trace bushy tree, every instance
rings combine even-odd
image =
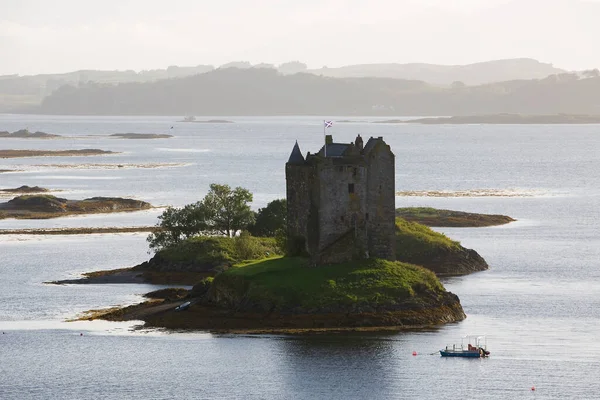
[[[194,203],[181,208],[168,207],[158,218],[157,230],[149,235],[147,239],[150,249],[157,250],[175,245],[188,238],[202,232],[205,228],[201,214],[201,207],[200,203]]]
[[[254,236],[269,237],[275,237],[278,230],[285,230],[287,225],[287,206],[286,199],[279,199],[269,202],[266,207],[258,210],[255,223],[248,228],[249,232]]]
[[[206,230],[210,233],[222,234],[230,237],[234,236],[236,232],[245,228],[254,222],[254,214],[248,204],[253,201],[253,195],[246,189],[239,187],[233,189],[228,185],[211,184],[209,192],[202,201],[202,217],[206,226]]]
[[[149,235],[147,240],[151,249],[155,251],[175,245],[190,237],[201,234],[225,235],[231,237],[254,222],[254,214],[250,208],[249,204],[252,200],[253,196],[248,190],[240,187],[233,189],[227,185],[211,184],[209,192],[202,201],[179,208],[168,207],[159,217],[158,230]]]

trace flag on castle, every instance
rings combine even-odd
[[[323,123],[324,121],[323,133],[325,141],[324,148],[324,152],[325,158],[327,155],[327,144],[326,133],[326,129],[332,127],[333,123],[334,122],[330,121],[324,120]]]

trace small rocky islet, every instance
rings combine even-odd
[[[60,138],[62,135],[52,134],[48,133],[39,131],[31,132],[27,129],[22,129],[17,131],[12,132],[4,131],[0,131],[0,138],[13,138],[36,139],[51,139]]]
[[[21,219],[46,219],[78,214],[105,213],[133,211],[143,210],[152,208],[151,204],[140,200],[111,197],[96,197],[80,200],[70,200],[46,194],[31,194],[18,196],[6,202],[0,204],[0,219],[12,218]]]
[[[396,216],[410,222],[414,222],[431,227],[482,227],[502,225],[516,221],[513,218],[503,215],[473,213],[432,208],[428,207],[408,207],[406,208],[400,208],[396,209]]]
[[[45,193],[50,191],[49,189],[37,186],[33,186],[23,185],[17,188],[8,188],[0,189],[0,194],[6,193],[7,194],[22,194],[41,193]]]
[[[186,117],[182,120],[176,122],[194,123],[198,123],[217,124],[227,124],[234,123],[233,121],[221,119],[198,120],[195,117],[191,116],[187,116],[189,117]]]
[[[167,134],[145,133],[117,133],[109,135],[111,138],[126,139],[157,139],[172,138],[174,135]]]
[[[10,158],[33,157],[44,157],[53,156],[57,157],[72,156],[91,156],[113,154],[117,154],[116,152],[98,149],[88,149],[66,150],[23,150],[7,149],[5,150],[0,150],[0,158]]]
[[[39,131],[32,132],[27,129],[22,129],[12,132],[0,131],[0,138],[9,138],[32,139],[50,139],[63,138],[62,135],[55,134]],[[174,136],[169,134],[147,133],[114,133],[107,136],[114,138],[127,139],[153,139],[170,138]]]

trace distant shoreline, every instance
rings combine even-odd
[[[118,233],[152,232],[156,230],[156,227],[146,226],[141,226],[137,227],[93,227],[55,228],[35,228],[13,229],[0,229],[0,235],[70,235],[93,234]]]
[[[406,124],[414,123],[419,124],[512,124],[600,124],[600,115],[557,114],[541,115],[503,114],[492,114],[488,115],[455,116],[451,117],[431,117],[407,120],[394,119],[390,120],[376,121],[373,123]]]

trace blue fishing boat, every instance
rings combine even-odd
[[[446,348],[440,351],[441,357],[455,357],[478,358],[488,357],[490,353],[487,349],[487,343],[485,335],[477,336],[469,335],[462,338],[460,345],[452,345],[452,347],[446,346]],[[464,344],[466,340],[467,345],[465,348]]]

